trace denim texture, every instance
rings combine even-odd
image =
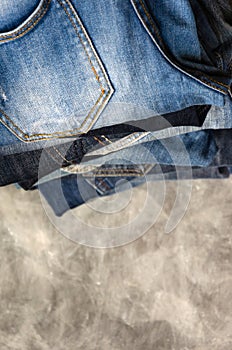
[[[154,166],[156,164],[193,167],[195,166],[206,167],[213,162],[218,152],[218,146],[214,139],[214,134],[210,131],[199,132],[191,133],[162,140],[158,140],[145,143],[142,145],[137,145],[108,155],[103,157],[89,157],[87,152],[82,154],[83,158],[80,160],[80,152],[78,152],[79,158],[62,168],[62,172],[68,175],[71,173],[85,174],[89,171],[83,169],[87,169],[95,166],[97,169],[93,176],[99,176],[100,172],[102,176],[106,177],[113,176],[127,176],[132,173],[139,176],[148,171],[150,166]],[[38,174],[33,178],[25,179],[18,183],[25,189],[31,189],[39,179],[39,183],[59,177],[60,173],[59,167],[61,168],[64,159],[70,157],[76,152],[75,145],[71,145],[70,151],[66,148],[57,154],[53,151],[56,156],[57,162],[55,171],[46,175],[47,165],[47,153],[45,154],[40,167],[39,178]],[[90,151],[94,143],[84,147]],[[91,171],[89,176],[88,177],[92,176]]]
[[[24,141],[31,141],[46,138],[69,136],[88,131],[99,115],[113,93],[113,89],[100,59],[92,45],[80,19],[69,1],[59,0],[43,0],[37,1],[37,6],[33,12],[27,0],[22,0],[17,12],[19,20],[9,24],[11,29],[4,32],[6,25],[1,28],[0,41],[0,49],[1,61],[0,65],[1,87],[1,121],[15,134]],[[10,13],[9,17],[12,18],[12,7],[14,8],[15,1],[9,0],[1,16]],[[26,20],[21,18],[21,10],[27,13]]]
[[[42,149],[14,154],[0,155],[0,187],[11,183],[20,182],[25,182],[31,185],[35,183],[38,179],[38,173],[42,177],[62,167],[72,164],[72,162],[79,163],[87,152],[100,143],[95,138],[95,136],[90,136],[78,139],[72,142],[50,147],[43,150]],[[43,163],[40,162],[41,158],[43,154]],[[117,134],[113,136],[117,139]],[[121,137],[120,133],[119,137]]]
[[[98,156],[98,157],[87,154],[83,160],[86,164],[105,164],[103,163],[113,164],[120,163],[123,159],[130,161],[135,164],[152,164],[156,163],[163,164],[181,166],[208,166],[214,158],[218,149],[215,141],[213,132],[209,129],[204,131],[200,131],[188,133],[160,140],[155,140],[125,148],[119,151],[110,153],[104,156]]]
[[[179,154],[181,149],[177,147],[176,151],[172,147],[172,154],[172,158],[169,151],[173,143],[169,144],[171,139],[166,141],[163,145],[157,141],[155,148],[154,143],[148,143],[147,147],[140,148],[140,149],[137,155],[141,159],[140,163],[136,164],[133,155],[124,153],[124,157],[118,155],[113,157],[113,160],[106,157],[93,161],[69,165],[61,169],[57,165],[57,170],[40,178],[38,183],[38,177],[19,183],[25,190],[32,189],[35,184],[47,182],[56,179],[74,174],[90,177],[95,177],[100,175],[108,178],[116,168],[124,165],[124,169],[121,174],[121,177],[126,176],[127,168],[126,164],[132,164],[137,169],[144,164],[146,171],[146,166],[156,164],[157,153],[159,155],[157,164],[163,168],[165,166],[165,170],[170,169],[175,166],[180,167],[181,165],[181,161],[185,160],[189,167],[196,167],[197,161],[204,159],[198,171],[204,173],[204,169],[211,168],[216,168],[231,167],[232,163],[232,140],[232,129],[227,130],[223,129],[223,130],[210,131],[205,140],[203,149],[198,153],[201,157],[195,159],[191,159],[191,154],[196,156],[195,152],[195,148],[198,148],[199,141],[202,136],[197,140],[197,137],[193,143],[188,145],[189,151],[188,153]],[[96,169],[94,173],[87,169],[92,167]],[[111,169],[111,174],[106,170]],[[185,137],[188,139],[188,135],[182,135]],[[173,164],[173,159],[175,159],[175,164]],[[193,133],[196,137],[197,132]],[[165,145],[168,146],[166,150]],[[170,164],[163,164],[167,162]]]
[[[226,166],[231,167],[232,163],[232,129],[226,129],[224,130],[218,130],[217,132],[213,131],[215,141],[217,145],[218,149],[217,155],[216,156],[212,163],[212,165],[217,164],[221,164]]]
[[[225,0],[217,0],[213,1],[207,0],[190,0],[191,6],[195,14],[198,35],[202,43],[201,47],[204,52],[209,58],[210,61],[222,71],[229,76],[232,77],[232,59],[231,55],[232,49],[232,6],[231,1]]]
[[[230,130],[213,131],[208,129],[232,128],[231,57],[231,5],[224,0],[217,0],[213,3],[208,0],[157,0],[111,0],[107,1],[47,0],[38,0],[34,2],[27,0],[2,0],[0,11],[0,185],[17,182],[25,189],[33,188],[37,182],[44,195],[50,185],[49,194],[57,182],[61,181],[70,208],[84,200],[74,187],[74,179],[86,188],[87,197],[84,201],[95,197],[95,190],[103,195],[113,194],[115,181],[126,178],[134,187],[143,182],[145,174],[157,180],[164,176],[154,172],[158,163],[166,169],[165,175],[167,179],[176,179],[174,166],[184,167],[182,174],[188,178],[190,169],[194,168],[194,177],[222,177],[228,174],[223,166],[230,166],[232,162],[230,147]],[[50,204],[59,202],[59,198],[47,196]],[[188,107],[195,116],[189,120]],[[63,213],[64,209],[54,210],[58,213]],[[41,154],[45,155],[41,166]],[[100,134],[93,133],[101,128]],[[161,115],[165,116],[164,124]]]
[[[156,1],[150,0],[132,0],[136,9],[150,34],[153,38],[160,46],[172,62],[200,80],[204,82],[208,81],[212,85],[229,93],[231,92],[230,86],[232,81],[231,71],[225,71],[218,61],[212,60],[211,53],[211,48],[206,43],[211,43],[216,35],[220,36],[221,41],[228,45],[231,53],[232,48],[231,43],[227,41],[229,37],[231,41],[231,27],[227,25],[227,35],[222,36],[225,32],[225,14],[227,11],[227,17],[231,16],[231,4],[222,0],[219,1],[203,0],[205,7],[201,8],[201,1],[191,0],[160,0]],[[223,61],[223,57],[221,54],[218,59]],[[225,46],[222,50],[229,51]],[[202,26],[205,31],[199,31]],[[223,1],[226,6],[222,6]],[[220,46],[218,41],[218,47]]]
[[[196,179],[221,179],[228,178],[230,174],[229,168],[224,167],[193,168],[190,173],[188,168],[182,167],[177,168],[168,166],[170,167],[162,167],[162,174],[158,174],[161,168],[157,168],[157,174],[155,170],[147,175],[142,177],[112,177],[108,178],[100,177],[92,178],[91,181],[81,175],[71,175],[48,181],[39,185],[39,190],[57,216],[61,216],[66,212],[99,197],[111,195],[115,193],[115,188],[117,188],[117,192],[128,190],[128,186],[127,182],[129,182],[131,187],[137,187],[148,181],[150,182],[154,182],[154,186],[158,186],[158,181],[167,181],[181,179],[181,180]],[[57,188],[61,189],[62,199],[60,195],[60,191],[57,191]]]
[[[92,152],[93,155],[105,155],[109,153],[121,150],[121,149],[142,143],[152,141],[158,139],[162,140],[171,137],[178,135],[199,131],[204,130],[212,129],[216,130],[221,129],[227,129],[232,128],[232,105],[230,97],[226,96],[225,99],[225,105],[223,108],[215,106],[211,106],[210,110],[208,111],[202,126],[201,127],[195,126],[191,126],[187,125],[176,126],[169,121],[172,125],[172,126],[168,124],[164,118],[160,116],[158,120],[162,127],[158,130],[144,133],[138,132],[133,133],[131,136],[123,138],[115,142],[111,145],[107,145],[98,150]],[[145,130],[151,130],[149,122],[149,119],[141,122],[141,125],[146,126]]]
[[[115,142],[109,147],[105,144],[105,149],[100,151],[102,154],[106,154],[110,152],[133,145],[134,142],[138,143],[147,141],[151,141],[155,139],[161,139],[170,137],[181,134],[208,129],[225,129],[232,128],[232,107],[231,98],[225,95],[224,102],[224,107],[212,106],[207,114],[202,118],[197,117],[201,123],[205,117],[202,127],[193,126],[188,124],[189,116],[189,109],[196,108],[197,106],[190,107],[181,111],[168,114],[170,117],[166,119],[166,115],[148,118],[148,124],[150,119],[157,118],[157,123],[155,125],[161,124],[161,130],[139,134],[132,132],[131,137],[124,139],[122,135],[119,145]],[[23,142],[13,143],[0,147],[0,155],[17,154],[43,148],[48,148],[54,146],[59,148],[63,144],[70,142],[69,138],[65,139],[56,139],[47,141],[42,147],[43,141],[39,142],[25,143]],[[128,123],[129,127],[131,124],[136,126],[140,123],[143,131],[144,130],[143,125],[147,125],[146,120],[136,121],[133,120]],[[10,140],[6,135],[5,130],[9,134],[13,136],[8,129],[4,129],[4,131],[1,135],[1,140]],[[186,118],[180,126],[175,126],[176,124],[175,120],[181,123],[181,115],[184,111]],[[98,132],[99,129],[93,129],[92,132]],[[117,123],[111,127],[116,127]],[[193,119],[189,122],[192,123]],[[76,138],[71,139],[71,140],[75,140]],[[205,108],[203,104],[202,108]],[[196,125],[196,119],[194,123]]]
[[[126,122],[132,120],[141,120],[159,114],[164,114],[177,111],[193,105],[207,105],[223,106],[228,89],[202,75],[198,76],[173,63],[167,55],[167,51],[158,40],[154,40],[155,34],[150,35],[147,31],[147,13],[142,5],[143,1],[111,1],[43,0],[32,3],[27,0],[19,0],[15,6],[15,0],[6,0],[0,10],[0,17],[5,19],[0,25],[0,118],[2,123],[0,133],[4,135],[0,142],[1,146],[8,145],[7,129],[17,137],[13,140],[10,136],[10,142],[49,140],[79,135],[91,129]],[[176,20],[172,28],[172,35],[179,38],[177,45],[181,46],[185,45],[187,51],[196,50],[198,44],[179,35],[179,17],[190,25],[192,36],[197,36],[193,29],[196,22],[188,1],[181,1],[174,16]],[[171,11],[173,1],[169,4]],[[164,22],[170,19],[163,17]],[[166,42],[165,34],[161,32]],[[188,3],[188,12],[185,8]],[[160,1],[160,9],[163,1]]]
[[[91,130],[86,134],[71,142],[50,147],[44,149],[43,153],[46,153],[47,158],[44,166],[40,173],[42,177],[54,171],[61,166],[70,165],[73,161],[80,162],[83,156],[93,147],[100,145],[99,151],[108,145],[117,147],[117,140],[123,140],[128,143],[136,142],[136,138],[131,135],[142,135],[144,126],[146,130],[158,130],[181,124],[201,126],[204,122],[210,106],[193,106],[178,112],[168,114],[162,117],[157,116],[152,118],[147,119],[145,124],[141,121],[136,121],[129,124],[120,124],[109,127]],[[28,151],[14,154],[0,153],[0,186],[16,182],[31,181],[31,184],[37,178],[39,170],[40,158],[42,149],[32,151]],[[68,154],[62,150],[68,143]],[[65,156],[60,164],[60,154]]]

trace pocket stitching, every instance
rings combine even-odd
[[[118,168],[115,169],[111,168],[101,169],[97,167],[95,171],[93,170],[89,172],[83,173],[80,174],[84,177],[92,177],[96,178],[107,177],[128,176],[134,176],[141,177],[146,176],[149,171],[157,164],[155,163],[153,164],[145,164],[144,167],[144,173],[142,169],[134,169],[132,168],[130,169],[125,166],[125,168],[124,169]],[[64,169],[71,174],[77,173],[74,171],[68,171],[68,167]]]
[[[75,31],[79,39],[86,54],[92,70],[96,79],[100,86],[101,93],[94,105],[88,114],[83,121],[80,127],[60,132],[48,133],[41,133],[29,135],[27,134],[14,123],[11,119],[4,111],[0,109],[0,111],[10,124],[20,132],[26,140],[23,139],[22,136],[18,135],[14,130],[10,129],[16,136],[20,138],[24,141],[29,142],[37,140],[42,140],[51,139],[59,137],[65,137],[72,136],[66,134],[72,132],[76,133],[76,131],[80,130],[86,123],[90,116],[94,111],[105,93],[106,94],[98,108],[93,116],[93,119],[88,128],[88,130],[91,128],[99,114],[100,110],[104,105],[104,104],[113,92],[113,88],[108,82],[107,76],[101,66],[101,62],[92,46],[88,36],[80,20],[69,1],[70,0],[64,0],[64,1],[71,11],[78,23],[86,39],[92,50],[90,51],[94,54],[95,58],[98,62],[101,71],[105,79],[106,85],[109,89],[107,93],[100,81],[100,78],[86,49],[85,44],[82,39],[78,32],[78,28],[65,7],[61,0],[56,0],[62,7],[65,12]],[[3,120],[0,121],[8,128],[10,128],[8,124]],[[47,12],[48,4],[50,4],[51,0],[48,1],[45,13],[43,15]],[[65,136],[58,136],[63,135]]]
[[[10,34],[0,34],[0,42],[7,42],[11,40],[15,40],[18,38],[23,36],[24,35],[34,27],[42,18],[46,13],[48,9],[51,2],[51,0],[46,0],[42,3],[41,7],[37,13],[26,23],[25,24],[23,27],[18,30],[17,30]],[[28,27],[32,22],[34,23],[32,25]],[[37,20],[34,19],[38,16]],[[21,34],[16,34],[19,33]],[[46,8],[45,6],[46,4]]]
[[[78,130],[82,127],[89,117],[89,116],[92,111],[96,106],[103,94],[101,92],[101,94],[94,106],[93,106],[91,110],[79,128],[76,128],[68,130],[61,132],[56,132],[52,134],[48,134],[44,133],[42,134],[38,134],[28,135],[24,133],[24,131],[19,128],[4,111],[0,110],[0,112],[4,115],[6,119],[8,119],[11,124],[21,133],[22,133],[24,137],[30,139],[34,137],[56,135],[65,134],[72,131]],[[109,95],[111,91],[109,91],[105,97],[102,103],[105,101],[105,100]],[[98,112],[101,106],[102,105],[100,105],[97,111]],[[4,125],[9,126],[3,122],[5,121],[2,121]],[[41,140],[43,140],[43,138],[38,138]],[[93,122],[90,126],[91,129]],[[55,138],[56,136],[52,137]],[[66,137],[65,135],[64,137]],[[46,139],[45,137],[44,139]],[[96,116],[95,117],[96,119]]]

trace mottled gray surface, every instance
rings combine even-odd
[[[0,189],[1,200],[0,209],[1,222],[0,283],[0,350],[7,350],[85,350],[206,350],[232,350],[232,240],[231,233],[232,215],[231,211],[232,195],[231,191],[232,179],[219,181],[195,181],[190,205],[182,221],[171,235],[164,235],[163,230],[171,208],[175,192],[175,183],[169,183],[165,204],[159,219],[143,237],[132,243],[120,248],[110,249],[93,249],[73,243],[56,231],[43,210],[38,193],[28,193],[9,187]],[[146,188],[142,188],[134,190],[138,203]],[[84,216],[85,207],[80,208]]]

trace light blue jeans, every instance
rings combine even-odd
[[[141,120],[152,116],[176,111],[194,105],[207,104],[223,108],[228,93],[228,82],[221,83],[203,72],[204,65],[200,61],[200,45],[194,16],[188,1],[180,1],[172,13],[174,17],[171,34],[176,40],[175,44],[179,52],[183,49],[190,54],[188,58],[192,63],[198,62],[194,71],[188,68],[169,53],[170,39],[162,28],[170,18],[163,15],[162,11],[164,4],[170,12],[174,5],[174,0],[156,2],[159,9],[157,20],[161,27],[160,34],[145,2],[141,0],[108,0],[85,0],[80,2],[76,0],[39,0],[32,2],[28,0],[2,0],[0,10],[0,135],[0,146],[7,146],[25,142],[27,150],[32,149],[35,143],[39,143],[39,147],[44,147],[45,142],[58,142],[84,133],[91,129],[137,119]],[[181,27],[181,35],[178,19],[182,19],[186,26]]]

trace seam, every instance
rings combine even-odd
[[[50,154],[50,156],[54,161],[56,164],[60,165],[60,161],[59,163],[57,159],[55,159],[55,158],[50,151],[46,148],[46,149],[43,150],[46,152],[49,156]]]
[[[204,81],[204,80],[199,78],[202,82],[212,87],[213,88],[214,88],[222,92],[223,92],[224,95],[225,91],[222,89],[213,85],[210,83],[206,81]]]
[[[100,167],[94,165],[90,165],[86,167],[92,167],[96,168],[88,171],[70,171],[66,168],[65,170],[70,172],[71,173],[80,173],[83,177],[90,178],[90,177],[95,179],[99,181],[103,177],[113,177],[126,175],[129,176],[141,176],[139,177],[146,176],[146,174],[157,164],[145,164],[142,169],[135,169],[123,168],[125,169],[117,168],[107,168],[103,169]]]
[[[149,169],[149,168],[147,169],[143,169],[146,171],[142,172],[144,171],[138,169],[137,171],[134,169],[113,169],[97,170],[97,168],[95,172],[86,173],[84,173],[81,175],[88,177],[97,177],[95,178],[106,176],[114,176],[127,174],[137,176],[145,176]]]
[[[92,165],[88,165],[86,166],[82,164],[72,163],[71,165],[64,168],[64,167],[61,168],[65,170],[64,171],[69,173],[71,174],[75,173],[78,174],[83,174],[93,172],[96,170],[96,166]]]
[[[123,171],[119,171],[117,172],[102,172],[99,174],[82,174],[82,176],[87,177],[101,178],[102,177],[109,177],[126,176],[139,176],[141,177],[146,175],[138,172]]]
[[[81,129],[86,123],[92,113],[99,103],[106,91],[105,90],[100,81],[100,77],[98,75],[90,57],[87,51],[84,43],[79,33],[78,32],[77,27],[64,5],[60,0],[56,0],[62,7],[69,19],[79,39],[86,54],[92,70],[96,79],[100,86],[101,93],[94,105],[88,114],[85,118],[80,127],[60,132],[50,133],[43,133],[28,135],[23,132],[11,119],[4,111],[0,110],[0,111],[11,124],[22,134],[24,138],[28,139],[28,141],[34,141],[33,138],[43,140],[41,139],[46,139],[50,136],[49,138],[55,138],[59,135],[63,135],[68,136],[67,133],[77,131]],[[101,67],[99,59],[93,48],[92,51],[97,61],[98,61],[99,67],[106,81],[106,84],[109,90],[99,106],[94,117],[92,122],[89,127],[93,125],[100,109],[104,104],[111,92],[110,87],[107,83],[107,77],[105,73]],[[91,44],[87,36],[79,19],[76,15],[70,4],[67,0],[64,0],[69,7],[80,26],[84,35],[90,46]],[[51,0],[48,0],[46,11],[49,5]],[[9,127],[3,120],[2,123]],[[41,136],[48,136],[44,138]],[[37,19],[37,23],[38,21],[40,19]]]
[[[218,83],[218,84],[227,88],[229,88],[229,85],[227,85],[223,83],[217,81],[210,77],[210,81],[211,80],[216,83]]]
[[[120,150],[124,149],[129,146],[134,144],[135,142],[140,140],[152,132],[135,132],[134,132],[130,134],[119,140],[114,141],[116,142],[111,142],[111,143],[107,145],[106,144],[104,149],[99,149],[91,152],[87,155],[95,154],[93,155],[106,155],[110,153],[119,151]],[[135,137],[138,133],[139,133],[139,135]]]
[[[116,143],[116,148],[114,148],[111,150],[109,151],[114,152],[121,150],[134,144],[134,143],[147,136],[149,132],[144,132],[147,134],[143,134],[143,132],[141,132],[141,134],[136,137],[135,136],[138,133],[136,132],[127,136],[121,140],[118,141],[118,147]],[[133,137],[134,134],[134,138]]]
[[[139,0],[140,3],[149,21],[151,25],[155,31],[155,32],[157,35],[157,36],[161,42],[162,44],[163,45],[164,45],[162,37],[160,35],[158,30],[156,26],[154,25],[153,20],[150,14],[146,8],[144,4],[141,0]]]
[[[53,148],[56,152],[62,159],[63,160],[67,163],[69,164],[73,164],[68,160],[67,160],[55,146],[53,146]]]
[[[100,81],[100,78],[96,71],[96,70],[89,55],[87,51],[84,43],[78,31],[77,30],[76,24],[73,21],[73,20],[70,15],[67,11],[67,10],[64,6],[64,4],[60,1],[62,0],[57,0],[57,1],[62,7],[69,19],[72,24],[77,35],[80,41],[85,52],[89,62],[91,66],[91,68],[94,74],[97,81],[99,82],[101,89],[102,94],[106,93]],[[82,28],[83,33],[85,34],[83,30],[83,28],[80,23],[78,19],[73,11],[71,7],[70,8],[74,16],[78,21],[79,24]],[[70,6],[67,0],[64,0],[68,6]]]
[[[46,2],[45,0],[40,9],[33,17],[30,21],[29,21],[19,30],[11,34],[0,34],[0,41],[3,42],[7,42],[11,40],[14,40],[24,35],[34,27],[46,13],[48,9],[51,2],[51,0],[47,0]],[[34,23],[32,25],[28,27],[32,22]],[[34,19],[38,16],[37,20]],[[46,8],[45,6],[46,4]]]
[[[95,135],[93,138],[100,144],[104,146],[106,145],[100,140],[99,141],[99,137],[98,139]]]
[[[61,136],[59,135],[63,135],[64,138],[72,136],[73,135],[67,135],[67,133],[72,132],[74,133],[73,137],[74,135],[75,137],[75,131],[78,131],[83,125],[83,124],[78,128],[76,128],[68,130],[61,132],[56,132],[52,134],[46,133],[28,135],[24,133],[24,131],[18,127],[4,111],[0,110],[0,111],[11,124],[26,138],[29,140],[27,141],[34,141],[33,138],[35,139],[46,140],[48,136],[53,136],[48,138],[51,139],[53,139],[59,137]],[[109,91],[103,100],[101,104],[96,112],[96,114],[95,119],[97,115],[97,114],[102,106],[102,105],[108,97],[110,94],[110,89]],[[102,93],[100,97],[98,100],[85,119],[85,120],[89,118],[89,116],[92,111],[96,106],[95,106],[99,101],[102,96]],[[9,127],[10,126],[4,122],[6,121],[2,120],[1,121],[8,129]],[[90,129],[94,121],[94,119],[91,125],[90,123]],[[44,138],[39,136],[45,136]],[[18,134],[15,135],[19,136]]]
[[[164,49],[165,45],[164,46],[163,41],[157,29],[154,24],[153,19],[152,19],[143,2],[143,0],[138,0],[143,9],[148,20],[155,32],[157,36],[161,42]],[[198,77],[196,78],[198,79],[204,83],[224,93],[225,93],[225,91],[203,80],[202,78]],[[229,85],[226,85],[222,83],[217,81],[206,75],[206,78],[228,89],[229,89]],[[192,76],[192,73],[191,69],[185,68],[186,72],[190,72]],[[138,11],[139,11],[138,6],[134,3],[135,6]],[[146,26],[146,23],[145,24]]]
[[[101,66],[101,61],[98,56],[95,52],[95,51],[90,40],[82,23],[79,19],[71,4],[69,0],[64,0],[67,4],[72,12],[74,17],[75,17],[79,24],[85,37],[88,42],[88,43],[91,48],[96,60],[98,61],[99,67],[101,71],[107,82],[107,77],[104,71]],[[111,87],[108,84],[106,85],[109,87]],[[85,48],[86,54],[88,54],[86,50]],[[56,0],[58,1],[60,0]],[[99,79],[99,76],[98,77]]]
[[[104,135],[101,135],[101,137],[105,139],[105,140],[111,144],[113,143],[111,140]]]
[[[54,135],[52,134],[45,134],[47,133],[41,134],[43,133],[39,134],[35,134],[31,135],[30,136],[24,133],[10,118],[10,117],[7,116],[4,111],[0,110],[0,111],[6,118],[7,119],[11,122],[14,127],[23,134],[25,138],[30,138],[36,136],[41,136]],[[101,94],[94,106],[93,106],[88,114],[88,116],[84,119],[86,120],[89,116],[89,115],[96,106],[95,106],[99,101],[102,95],[103,94]],[[67,132],[69,132],[74,130],[78,130],[81,128],[74,128],[76,129],[72,129],[65,132],[57,132],[53,134],[63,134]]]

